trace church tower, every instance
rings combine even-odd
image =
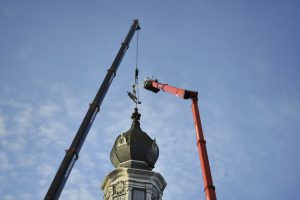
[[[155,140],[151,139],[140,127],[140,116],[136,107],[131,117],[133,121],[130,129],[126,132],[119,135],[116,139],[110,155],[111,162],[116,169],[115,169],[106,176],[102,183],[101,188],[104,192],[104,200],[162,200],[163,191],[166,186],[166,183],[162,175],[152,170],[159,156],[159,149]]]

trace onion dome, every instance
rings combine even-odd
[[[148,170],[152,170],[158,158],[159,154],[159,150],[155,140],[151,139],[146,133],[141,130],[139,121],[141,116],[138,112],[138,108],[135,108],[134,112],[131,117],[133,121],[130,129],[126,132],[119,135],[116,139],[113,147],[111,151],[110,158],[112,163],[115,168],[121,167],[130,168],[135,168]]]

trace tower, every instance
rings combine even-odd
[[[110,158],[113,165],[116,168],[106,176],[102,183],[101,188],[104,192],[104,200],[161,200],[166,183],[163,177],[157,172],[152,171],[159,155],[159,149],[155,140],[151,139],[140,127],[140,115],[136,107],[131,117],[133,121],[130,129],[126,132],[119,135],[116,139],[110,154]]]

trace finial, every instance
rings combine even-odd
[[[134,108],[134,112],[133,112],[131,117],[133,121],[133,125],[134,124],[140,125],[139,122],[141,115],[138,111],[138,109],[136,108]]]
[[[140,119],[141,114],[139,113],[137,108],[134,108],[134,112],[133,112],[131,117],[134,121],[135,120],[139,121]]]

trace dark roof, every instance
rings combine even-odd
[[[116,167],[139,168],[148,170],[152,170],[158,158],[159,154],[159,150],[155,140],[151,139],[140,127],[139,118],[140,120],[140,115],[136,108],[135,111],[132,115],[133,122],[131,128],[126,132],[121,134],[117,137],[111,152],[110,158],[113,165]]]

